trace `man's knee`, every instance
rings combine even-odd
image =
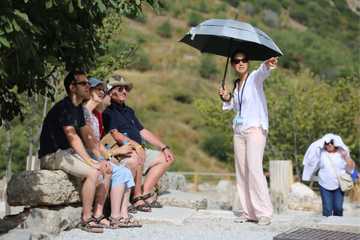
[[[160,162],[166,165],[168,166],[166,167],[169,167],[173,164],[175,160],[173,159],[166,159],[165,155],[163,154],[159,155],[161,156]]]
[[[90,179],[96,181],[101,174],[101,172],[95,169],[90,169],[92,170],[88,170],[85,176],[86,179]]]

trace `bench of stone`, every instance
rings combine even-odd
[[[33,207],[42,206],[51,206],[66,205],[80,203],[80,194],[81,180],[67,174],[61,170],[54,171],[44,170],[36,170],[34,171],[26,171],[13,175],[8,184],[7,191],[7,198],[9,206],[29,206]]]

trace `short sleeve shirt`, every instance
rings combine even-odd
[[[105,131],[106,133],[111,131],[115,129],[119,132],[123,134],[127,134],[128,137],[133,140],[140,144],[142,143],[142,138],[139,132],[144,128],[136,116],[134,110],[124,104],[113,103],[103,112],[103,120]]]
[[[99,141],[101,136],[100,137],[100,132],[99,123],[98,119],[94,113],[89,111],[86,107],[83,107],[84,115],[84,116],[86,123],[90,124],[91,128],[96,139],[97,140]]]
[[[66,137],[63,127],[70,126],[74,127],[78,135],[80,135],[80,130],[85,124],[83,108],[81,105],[75,106],[71,101],[69,97],[65,97],[64,99],[54,105],[52,109],[48,113],[43,123],[40,139],[40,143],[39,158],[44,156],[55,152],[60,149],[64,150],[70,148],[70,145]]]

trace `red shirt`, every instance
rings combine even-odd
[[[104,129],[103,122],[102,113],[95,110],[93,112],[97,119],[98,119],[99,125],[100,138],[102,138],[104,135]]]

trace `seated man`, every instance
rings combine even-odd
[[[133,203],[137,210],[144,211],[151,211],[151,207],[161,207],[161,205],[157,202],[153,192],[154,187],[160,178],[171,165],[174,161],[174,157],[169,147],[165,144],[149,130],[145,129],[137,118],[133,109],[129,107],[125,104],[129,93],[132,88],[132,84],[127,82],[122,76],[115,74],[109,80],[109,92],[111,99],[111,105],[103,112],[103,119],[105,132],[111,132],[112,136],[120,145],[124,143],[128,142],[134,146],[134,151],[141,164],[133,164],[128,168],[131,168],[135,178],[135,186],[133,198]],[[142,138],[146,141],[159,149],[161,151],[144,149],[142,145]],[[142,175],[147,175],[143,185],[143,190],[141,186],[142,182]]]
[[[95,220],[92,216],[92,207],[95,195],[97,184],[103,179],[103,175],[111,174],[111,168],[110,164],[104,161],[100,163],[97,162],[89,156],[80,137],[84,137],[86,133],[84,114],[82,106],[82,102],[90,97],[89,84],[85,72],[77,70],[69,72],[64,81],[64,85],[68,95],[62,100],[54,105],[44,120],[40,140],[40,145],[39,156],[42,169],[57,170],[62,170],[71,175],[84,179],[83,185],[81,191],[83,211],[82,209],[81,225],[82,229],[91,232],[103,232],[102,225]],[[103,187],[99,187],[97,201],[105,202],[105,192]],[[100,184],[104,184],[103,180]]]

